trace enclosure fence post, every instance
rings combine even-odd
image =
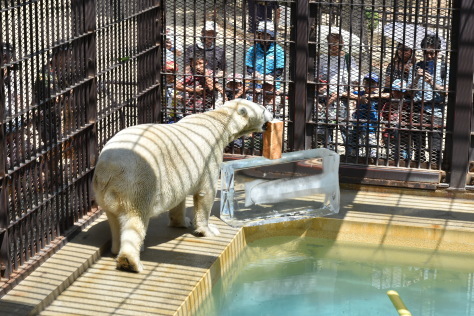
[[[289,95],[289,108],[290,119],[288,131],[289,135],[289,150],[294,151],[306,149],[306,131],[307,115],[306,110],[307,104],[307,88],[309,51],[308,47],[309,33],[309,5],[308,0],[297,0],[292,11],[292,24],[294,27],[291,34],[294,41],[290,57],[290,77],[291,81]]]
[[[474,48],[472,44],[474,41],[474,2],[471,0],[455,0],[453,6],[454,11],[452,35],[453,33],[453,48],[452,63],[449,86],[451,91],[455,91],[450,96],[448,103],[446,143],[446,156],[449,167],[449,189],[465,189],[468,169],[470,160],[469,153],[472,146],[471,139],[471,122],[473,111],[473,84],[474,62]]]

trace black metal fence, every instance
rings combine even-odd
[[[125,127],[144,122],[158,122],[160,109],[160,25],[162,9],[158,0],[140,1],[50,0],[26,2],[2,0],[0,10],[2,57],[1,63],[0,132],[0,255],[1,281],[5,281],[27,261],[37,259],[37,255],[58,238],[74,231],[76,222],[91,211],[93,200],[90,183],[94,165],[100,149],[114,134]]]
[[[324,147],[332,149],[341,154],[342,176],[345,181],[433,188],[449,184],[454,157],[450,145],[453,125],[449,123],[453,117],[457,68],[453,54],[457,52],[456,23],[473,12],[457,10],[465,2],[420,0],[416,1],[364,0],[316,1],[295,0],[291,1],[228,1],[221,3],[206,1],[176,1],[166,9],[166,44],[164,57],[165,75],[168,79],[164,102],[166,122],[174,122],[184,115],[206,110],[219,105],[227,98],[243,97],[263,104],[285,123],[284,151]],[[259,155],[262,146],[260,134],[244,137],[229,145],[227,153]],[[197,74],[192,64],[201,58],[205,59],[207,70]],[[463,169],[458,171],[465,175],[468,155],[465,147]],[[464,188],[466,183],[457,183]]]
[[[345,181],[430,188],[471,189],[470,176],[473,63],[474,5],[468,0],[436,0],[242,1],[179,0],[175,1],[53,0],[26,2],[1,0],[0,15],[2,53],[0,83],[0,149],[0,261],[3,281],[57,238],[73,231],[75,222],[91,211],[92,203],[90,180],[98,152],[111,137],[123,128],[143,122],[174,123],[184,116],[219,106],[226,100],[241,97],[260,102],[285,123],[285,152],[326,146],[341,154],[341,176]],[[253,134],[235,141],[226,148],[227,154],[260,155],[261,135]]]

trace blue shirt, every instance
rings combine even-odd
[[[278,69],[284,69],[285,56],[283,48],[279,45],[275,43],[271,43],[266,52],[261,44],[257,43],[257,44],[249,48],[246,54],[246,66],[255,68],[253,69],[263,75],[274,75],[274,72]],[[278,90],[280,82],[276,82],[276,86]]]
[[[378,101],[373,99],[369,99],[367,103],[360,103],[356,110],[353,114],[353,118],[356,119],[364,120],[364,122],[359,122],[357,126],[359,128],[362,130],[369,130],[369,132],[375,132],[377,127],[378,119]],[[362,96],[366,94],[365,91],[356,91],[352,93]]]

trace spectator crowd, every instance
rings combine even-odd
[[[314,112],[317,146],[327,147],[349,157],[365,157],[373,160],[383,157],[398,161],[441,161],[443,147],[444,110],[446,105],[448,68],[442,58],[442,40],[438,35],[427,33],[417,48],[398,42],[393,56],[385,69],[370,66],[367,74],[361,71],[361,61],[347,51],[347,44],[340,32],[330,32],[326,37],[327,53],[320,53],[315,64],[316,89]],[[201,36],[196,42],[185,49],[168,44],[166,57],[167,89],[168,122],[174,122],[184,115],[221,106],[228,99],[245,98],[261,104],[274,113],[277,118],[288,119],[286,96],[289,87],[284,86],[285,71],[288,67],[285,51],[279,43],[277,31],[279,11],[278,7],[259,8],[259,2],[250,3],[249,9],[255,14],[249,14],[249,31],[253,36],[253,43],[245,50],[243,73],[235,72],[235,66],[229,67],[224,49],[216,40],[222,31],[215,21],[206,21],[201,30]],[[185,63],[184,72],[178,74],[174,58],[184,52]]]
[[[313,116],[318,147],[326,147],[349,157],[381,158],[381,147],[385,156],[397,161],[442,161],[444,117],[446,103],[449,68],[442,57],[442,38],[435,34],[427,33],[417,48],[398,42],[393,56],[384,70],[369,66],[369,72],[361,73],[361,61],[347,51],[347,44],[340,32],[331,32],[325,36],[327,51],[316,56],[314,78],[315,90]],[[246,47],[243,56],[242,74],[238,72],[236,66],[228,63],[225,49],[217,39],[223,37],[221,28],[213,19],[204,22],[194,43],[185,47],[170,27],[166,29],[163,67],[165,80],[164,97],[166,108],[165,123],[175,123],[185,115],[209,110],[221,106],[225,101],[237,98],[244,98],[262,104],[278,118],[289,120],[287,100],[288,86],[285,80],[289,62],[284,48],[279,44],[278,32],[279,7],[275,6],[260,7],[260,2],[251,2],[249,6],[249,32],[253,35],[251,44]],[[21,101],[15,68],[10,66],[3,67],[6,118],[17,117],[5,125],[5,137],[10,159],[16,159],[21,151],[15,147],[20,130],[28,124],[36,130],[43,147],[52,147],[74,123],[72,90],[65,94],[58,94],[67,84],[66,63],[71,61],[70,48],[66,45],[56,45],[47,63],[35,75],[33,101],[39,111],[35,118],[27,124],[17,114]],[[3,64],[8,65],[12,62],[15,52],[11,43],[1,43]],[[237,142],[237,147],[242,146],[242,142]]]

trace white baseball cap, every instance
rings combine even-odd
[[[275,37],[274,23],[271,21],[260,21],[258,25],[257,32],[268,33],[271,37]]]
[[[219,27],[215,21],[206,21],[206,22],[203,27],[202,31],[214,31],[215,33],[219,33]]]

